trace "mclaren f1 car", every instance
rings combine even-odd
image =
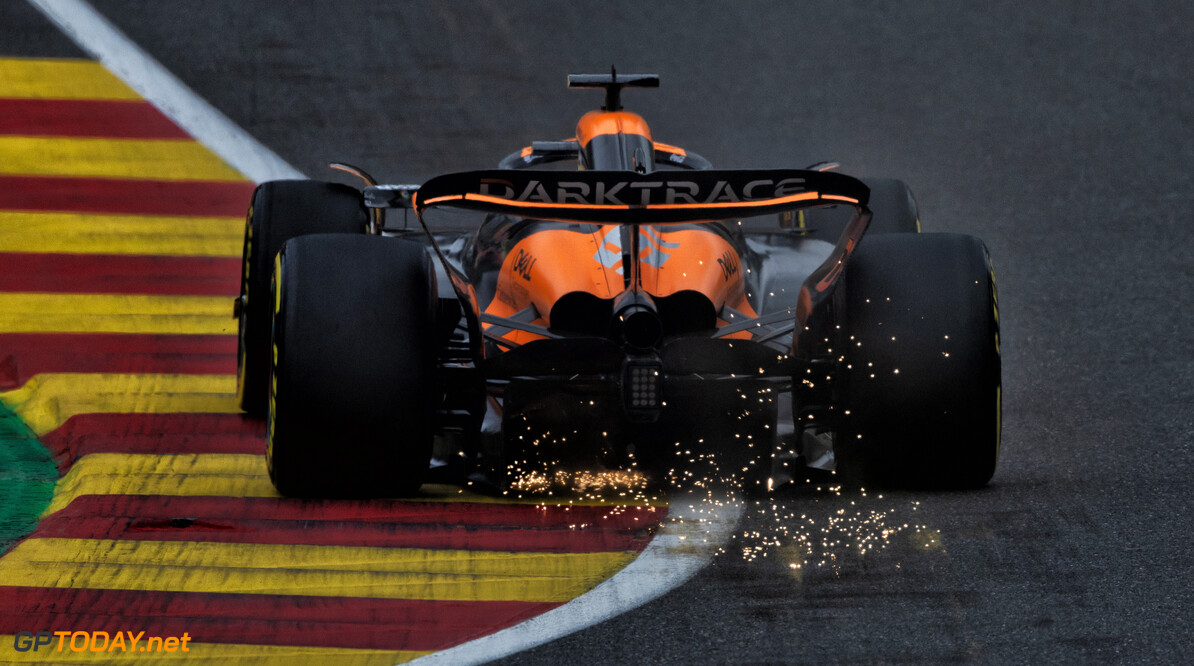
[[[359,167],[332,165],[359,178],[360,187],[311,180],[266,182],[256,189],[247,216],[239,316],[238,399],[246,413],[268,417],[268,465],[273,483],[285,495],[382,497],[408,494],[430,479],[473,478],[506,488],[528,469],[626,466],[652,474],[675,473],[678,458],[711,460],[753,488],[778,486],[807,467],[836,471],[846,480],[908,487],[979,487],[991,479],[999,456],[1001,383],[997,295],[987,248],[971,235],[921,232],[915,198],[902,180],[853,178],[824,163],[801,169],[719,170],[694,152],[656,141],[644,118],[621,108],[623,89],[658,87],[657,75],[570,75],[569,87],[604,90],[604,105],[580,117],[573,139],[532,143],[499,161],[498,168],[442,175],[419,185],[380,185]]]

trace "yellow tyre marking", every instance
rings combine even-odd
[[[74,294],[0,293],[0,333],[130,333],[153,334],[235,334],[237,322],[233,317],[233,297],[106,294]]]
[[[292,595],[414,599],[418,600],[564,602],[579,596],[635,559],[634,552],[547,553],[199,542],[37,538],[23,541],[0,561],[0,578],[12,585],[39,587],[107,589],[210,593],[246,593]]]
[[[277,384],[277,375],[276,370],[279,360],[279,352],[276,340],[271,334],[271,357],[268,402],[267,442],[267,454],[272,461],[274,444]],[[271,324],[275,329],[278,325],[278,318],[281,311],[281,283],[282,277],[281,252],[274,256],[274,266],[271,278],[271,288],[274,303]]]
[[[98,62],[86,60],[0,58],[0,97],[35,99],[83,99],[141,101],[140,96]]]
[[[142,454],[94,453],[82,457],[57,484],[52,502],[43,513],[44,517],[65,508],[76,498],[85,495],[138,495],[248,497],[278,497],[277,493],[269,479],[264,456],[247,454]],[[620,511],[667,505],[662,499],[649,503],[636,501],[604,502],[599,500],[561,499],[536,497],[521,499],[476,494],[454,486],[428,484],[423,486],[419,494],[401,501],[413,501],[592,506],[606,504]]]
[[[232,217],[160,217],[41,212],[0,211],[0,250],[5,252],[162,255],[181,256],[239,256],[242,247],[243,219]]]
[[[253,231],[251,223],[246,221],[243,225],[244,227],[244,243],[242,249],[242,253],[243,273],[242,278],[246,283],[251,277],[251,271],[253,239]],[[247,219],[251,220],[253,215],[253,209],[251,204],[250,206]]]
[[[0,394],[0,400],[15,413],[39,436],[58,428],[71,416],[90,413],[235,413],[239,411],[235,401],[235,377],[231,375],[206,375],[49,373],[36,375],[22,387]]]
[[[250,303],[248,290],[251,271],[250,268],[251,264],[253,233],[250,221],[253,215],[252,203],[250,206],[247,219],[244,225],[244,239],[242,249],[242,278],[239,296],[237,319],[238,319],[238,354],[237,361],[238,365],[237,398],[238,404],[243,404],[245,400],[245,388],[242,381],[242,375],[245,371],[247,356],[244,341],[240,327],[242,322],[248,318],[248,308]]]
[[[274,312],[275,318],[281,311],[281,283],[282,277],[281,252],[274,256],[274,264],[272,280],[272,288],[274,292]]]
[[[0,174],[169,180],[224,181],[244,182],[244,177],[201,144],[188,140],[157,140],[0,136]]]

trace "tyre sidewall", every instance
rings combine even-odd
[[[268,355],[272,308],[269,299],[270,280],[276,255],[286,241],[306,234],[323,233],[363,234],[369,218],[359,191],[346,185],[319,181],[266,181],[255,190],[246,218],[245,238],[242,252],[241,303],[238,332],[237,383],[238,404],[250,414],[264,414],[267,408],[269,361]]]

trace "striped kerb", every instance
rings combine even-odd
[[[238,291],[243,215],[254,186],[99,65],[85,60],[0,59],[0,448],[0,661],[38,658],[12,649],[16,632],[98,631],[191,637],[189,657],[224,663],[398,663],[499,630],[566,603],[615,573],[641,553],[667,510],[659,507],[626,508],[510,501],[428,485],[418,498],[383,501],[322,501],[279,498],[267,477],[262,423],[239,415],[235,405],[236,327],[231,304]]]

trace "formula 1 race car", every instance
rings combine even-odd
[[[604,106],[581,117],[573,139],[534,143],[504,158],[496,169],[441,175],[421,185],[380,185],[356,166],[332,165],[364,180],[363,190],[327,181],[275,181],[257,187],[247,217],[239,317],[238,398],[245,412],[269,416],[267,461],[273,483],[286,496],[381,497],[409,494],[431,478],[483,479],[502,489],[533,471],[632,468],[650,475],[675,474],[680,460],[711,460],[751,488],[771,488],[795,477],[803,467],[837,471],[848,481],[907,487],[980,487],[996,468],[1000,438],[1001,373],[996,288],[987,250],[979,238],[921,231],[915,200],[903,181],[842,176],[828,162],[804,169],[716,170],[701,156],[654,140],[644,118],[621,109],[622,89],[658,86],[658,76],[611,74],[571,75],[568,87],[604,89]]]

